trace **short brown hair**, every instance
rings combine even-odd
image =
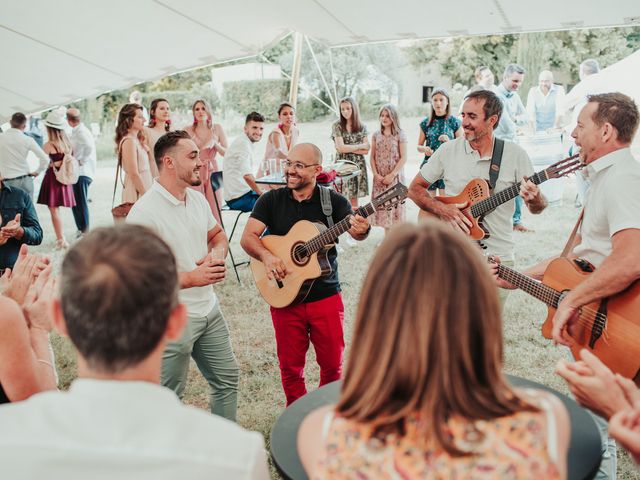
[[[638,108],[633,99],[619,92],[589,95],[587,101],[597,103],[597,109],[592,118],[596,125],[601,126],[605,123],[610,123],[617,131],[620,142],[627,144],[631,143],[638,128],[639,116]]]
[[[394,228],[377,251],[365,279],[356,316],[354,334],[341,396],[335,411],[342,417],[371,426],[375,436],[405,433],[406,422],[411,415],[418,414],[432,433],[432,438],[452,455],[463,455],[447,433],[447,420],[455,415],[470,421],[494,419],[525,410],[537,410],[516,396],[502,373],[503,356],[501,311],[496,286],[481,255],[470,241],[441,222],[430,221],[417,225],[405,224]]]
[[[169,317],[178,302],[178,277],[175,259],[169,246],[147,227],[126,224],[109,228],[93,228],[86,236],[69,250],[62,264],[60,289],[61,303],[68,334],[72,342],[91,368],[102,372],[116,373],[140,363],[157,347],[165,332]]]
[[[184,130],[174,130],[176,131],[171,131],[164,134],[158,139],[154,147],[154,155],[156,163],[159,169],[162,167],[162,160],[169,150],[170,150],[176,146],[180,140],[185,139],[191,140],[191,136]]]
[[[13,128],[21,128],[26,125],[27,118],[26,118],[25,114],[24,114],[20,112],[15,112],[11,117],[10,122],[10,126]]]
[[[497,120],[493,127],[494,130],[498,127],[503,110],[503,104],[499,97],[493,91],[482,88],[471,92],[464,99],[465,101],[472,99],[484,101],[483,108],[485,119],[489,119],[493,115],[497,115]]]

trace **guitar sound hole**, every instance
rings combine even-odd
[[[310,259],[308,255],[307,249],[305,248],[303,244],[299,243],[293,246],[292,253],[292,257],[294,262],[299,266],[303,266],[308,263]]]

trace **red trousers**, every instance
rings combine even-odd
[[[313,345],[316,353],[317,362],[320,367],[320,386],[338,380],[341,376],[343,360],[344,344],[343,328],[344,324],[344,309],[341,294],[338,293],[322,300],[280,308],[271,307],[271,314],[275,332],[282,383],[288,405],[307,393],[304,376],[305,361],[310,341]]]

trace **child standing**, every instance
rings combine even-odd
[[[373,174],[373,186],[372,197],[375,197],[397,183],[404,182],[404,166],[407,156],[407,139],[405,133],[401,130],[397,110],[395,106],[388,104],[382,107],[379,114],[380,130],[376,131],[372,138],[370,161]],[[399,204],[394,209],[377,211],[373,219],[373,224],[385,228],[385,233],[395,224],[404,222],[405,216],[405,204]]]

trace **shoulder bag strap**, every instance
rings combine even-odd
[[[116,173],[114,181],[114,185],[112,201],[112,208],[114,208],[115,202],[115,198],[117,187],[118,178],[120,177],[121,165],[121,150],[123,142],[129,137],[125,136],[121,140],[118,146],[117,153],[117,160],[118,158]],[[121,182],[124,186],[124,183],[121,178]]]
[[[582,222],[584,214],[584,208],[583,208],[578,219],[568,240],[560,256],[561,257],[566,257],[570,252],[572,248],[574,239]]]
[[[495,137],[493,152],[489,172],[489,183],[492,190],[495,188],[499,174],[502,158],[504,147],[504,141]]]
[[[332,216],[332,207],[329,188],[318,185],[320,192],[320,196],[322,209],[323,213],[327,218],[329,228],[331,228],[334,224]]]

